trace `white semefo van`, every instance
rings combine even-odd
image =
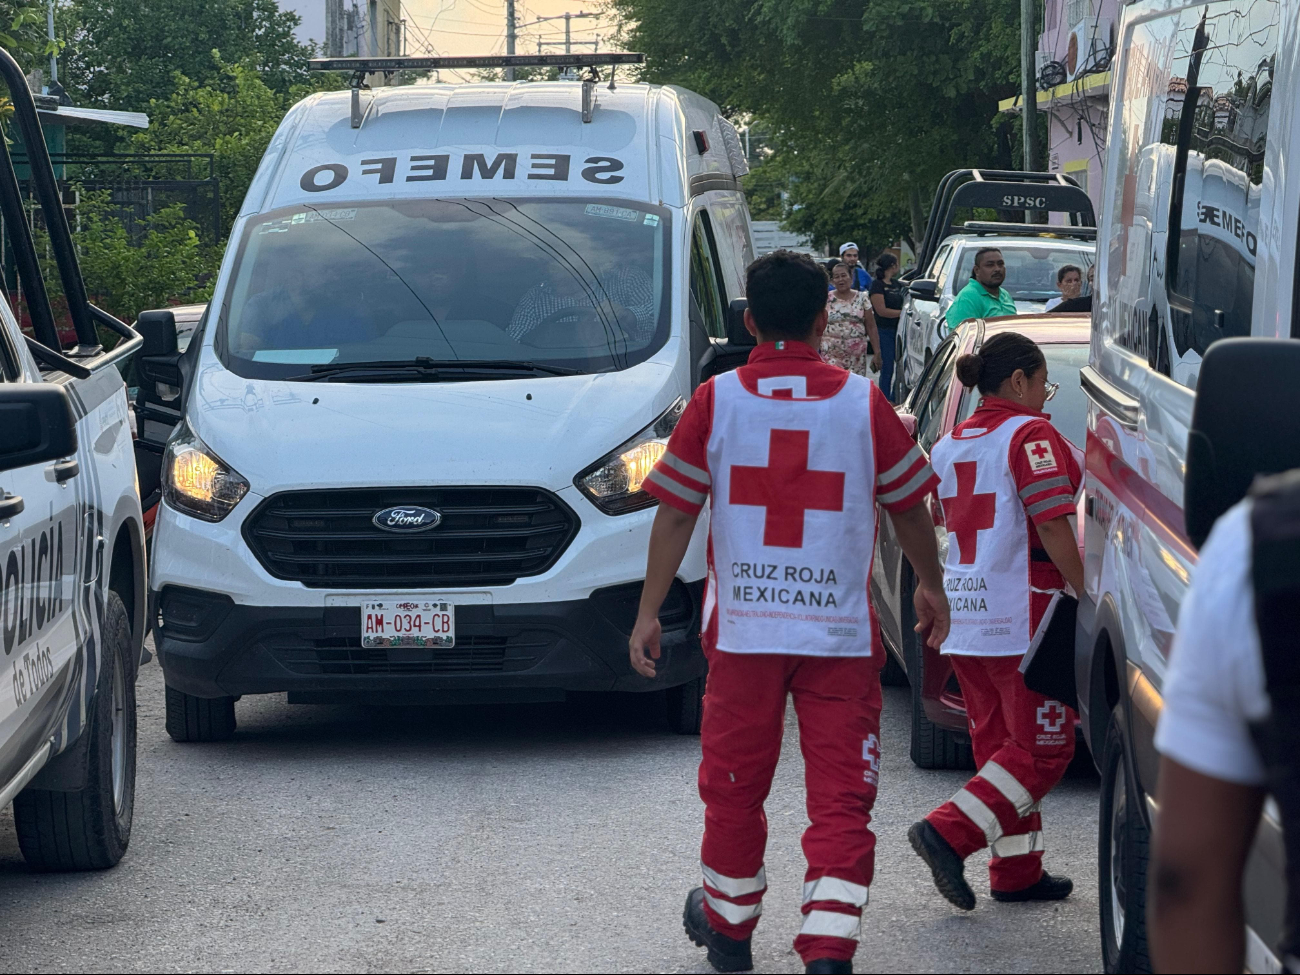
[[[735,130],[705,99],[673,87],[558,82],[412,86],[314,95],[291,109],[268,148],[237,222],[207,317],[186,353],[183,419],[167,450],[150,583],[157,646],[166,678],[169,733],[181,740],[211,740],[232,734],[237,696],[288,691],[290,701],[450,702],[555,700],[572,691],[665,690],[672,725],[697,732],[705,666],[697,639],[705,562],[702,530],[663,609],[666,662],[655,682],[633,674],[626,648],[642,584],[654,502],[639,487],[700,380],[744,361],[749,349],[726,339],[752,251],[748,213],[737,178],[746,170]]]

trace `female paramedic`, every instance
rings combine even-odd
[[[978,353],[960,356],[956,374],[965,387],[977,386],[983,398],[974,414],[933,447],[932,460],[949,541],[944,581],[951,603],[951,629],[940,651],[951,656],[969,716],[977,774],[949,800],[908,830],[913,847],[931,869],[937,889],[958,908],[973,910],[976,897],[962,874],[964,858],[991,844],[990,883],[992,898],[1001,901],[1058,900],[1071,894],[1072,881],[1044,872],[1040,801],[1061,778],[1074,753],[1074,716],[1070,708],[1027,689],[1018,668],[1053,595],[1068,585],[1082,591],[1083,569],[1070,516],[1082,474],[1070,447],[1041,411],[1058,387],[1049,382],[1044,354],[1031,339],[1008,331],[991,336]]]

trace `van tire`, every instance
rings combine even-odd
[[[701,676],[684,684],[669,688],[664,691],[667,721],[670,731],[680,735],[698,735],[701,728],[706,677]]]
[[[16,795],[13,808],[18,844],[27,863],[35,869],[51,871],[103,870],[118,864],[129,844],[133,821],[136,763],[136,731],[135,664],[129,619],[121,597],[111,589],[107,594],[102,628],[103,650],[89,722],[83,733],[89,736],[86,763],[86,784],[73,792],[28,788]]]
[[[954,731],[938,726],[925,715],[922,695],[924,680],[924,654],[919,635],[913,629],[916,622],[913,604],[914,579],[908,569],[900,593],[902,623],[901,636],[908,662],[907,676],[911,689],[910,757],[918,768],[945,770],[974,770],[973,752],[969,741]]]
[[[1148,973],[1152,971],[1148,948],[1146,925],[1146,896],[1149,855],[1149,833],[1137,804],[1141,798],[1132,794],[1131,778],[1128,774],[1129,757],[1117,707],[1108,724],[1102,755],[1101,772],[1098,860],[1099,910],[1103,970],[1108,973]],[[1117,924],[1117,905],[1122,909],[1123,916]],[[1123,836],[1115,837],[1117,827],[1123,831]]]
[[[200,698],[167,686],[165,690],[166,728],[168,734],[175,742],[213,742],[229,740],[236,731],[235,698],[231,696],[212,698]]]

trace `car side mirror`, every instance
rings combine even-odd
[[[733,348],[751,347],[757,344],[754,336],[749,333],[744,322],[744,314],[747,308],[747,298],[736,298],[730,302],[727,313],[727,335],[728,345]]]
[[[933,279],[916,279],[909,284],[909,293],[915,300],[932,301],[938,301],[937,281]]]
[[[0,472],[68,457],[76,453],[78,443],[73,412],[67,393],[58,385],[32,384],[0,384]]]
[[[139,313],[135,328],[143,337],[143,344],[139,354],[143,356],[163,356],[175,354],[178,350],[176,323],[174,313],[169,310],[152,310]]]
[[[1199,549],[1217,519],[1245,496],[1256,476],[1300,468],[1300,370],[1300,342],[1282,339],[1234,338],[1217,341],[1206,352],[1199,374],[1196,399],[1188,439],[1184,494],[1184,518],[1188,537]]]
[[[906,430],[909,436],[915,441],[918,433],[918,424],[917,417],[909,413],[900,411],[896,414]]]

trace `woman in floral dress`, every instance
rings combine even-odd
[[[821,351],[825,360],[871,379],[867,367],[869,357],[872,371],[878,373],[881,365],[880,343],[875,320],[867,294],[852,288],[853,279],[847,264],[838,261],[831,270],[832,289],[827,296],[828,324],[822,342]],[[871,342],[872,354],[868,357],[868,338]]]

